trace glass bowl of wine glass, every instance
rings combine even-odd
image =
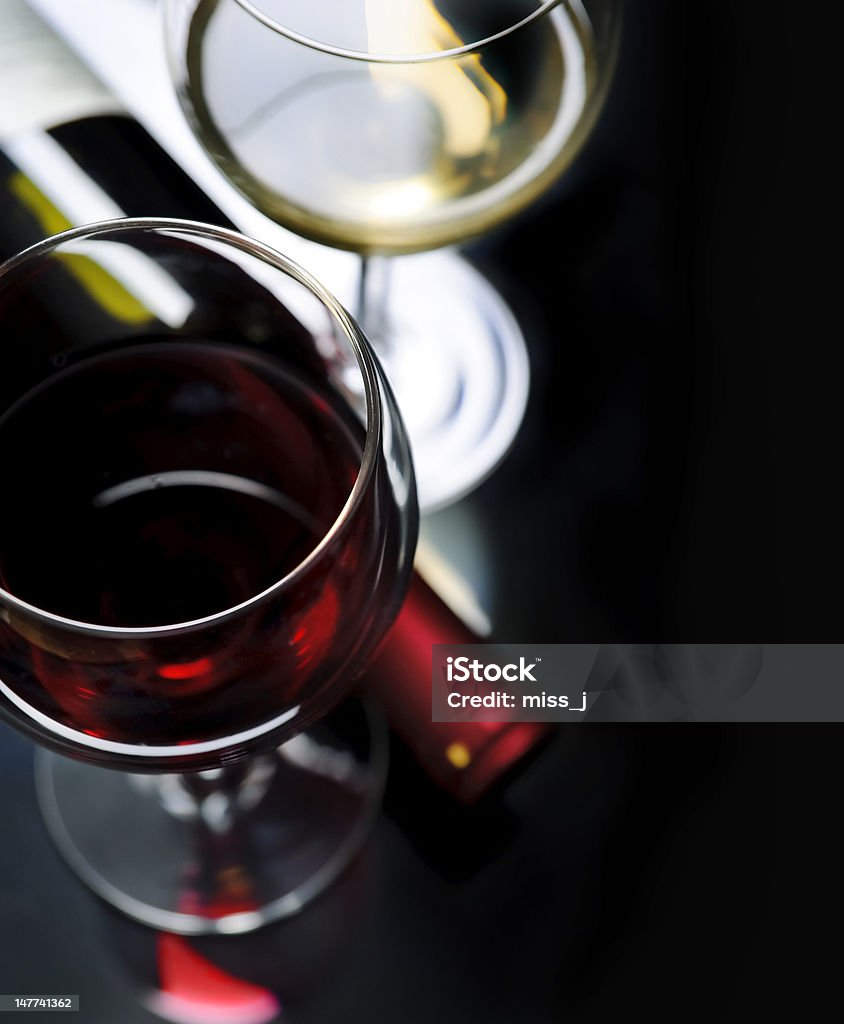
[[[536,199],[571,165],[594,126],[615,66],[622,0],[326,0],[308,5],[287,0],[164,0],[165,38],[174,86],[194,133],[228,179],[259,209],[284,227],[312,240],[359,254],[361,271],[355,315],[381,355],[409,429],[423,512],[452,502],[476,486],[500,461],[516,434],[528,396],[528,362],[522,332],[501,297],[467,262],[446,249],[503,223]]]
[[[100,895],[139,920],[171,931],[241,932],[296,911],[335,877],[355,854],[377,808],[384,771],[383,738],[366,710],[344,711],[343,698],[398,612],[411,570],[418,520],[412,464],[402,421],[380,366],[358,326],[321,284],[281,255],[233,231],[182,221],[135,219],[81,226],[41,242],[0,266],[0,437],[7,494],[0,508],[0,713],[49,752],[38,759],[38,786],[46,821],[67,860]]]

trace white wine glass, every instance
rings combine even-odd
[[[180,102],[196,135],[224,174],[259,209],[281,225],[312,240],[360,254],[361,266],[356,316],[384,362],[410,433],[423,511],[450,503],[476,486],[499,462],[515,436],[528,396],[528,360],[520,329],[498,293],[463,260],[432,260],[409,255],[456,245],[509,219],[547,189],[571,163],[592,129],[614,67],[622,0],[319,0],[164,0],[168,58]]]

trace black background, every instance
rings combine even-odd
[[[834,639],[841,629],[839,236],[834,197],[838,166],[825,145],[839,130],[830,84],[840,63],[834,6],[630,0],[619,73],[599,129],[569,177],[529,212],[468,251],[502,290],[526,327],[534,380],[529,416],[509,460],[467,503],[488,536],[507,538],[496,550],[493,618],[500,637],[521,642],[633,640],[807,642]],[[597,1023],[636,1013],[658,1020],[735,1021],[791,1012],[811,1021],[835,1010],[840,962],[840,726],[627,725],[575,726],[560,733],[503,793],[474,810],[458,809],[426,782],[397,743],[386,806],[368,854],[349,878],[298,919],[249,939],[196,943],[215,963],[279,990],[292,1022]],[[0,750],[6,826],[0,852],[4,926],[0,990],[81,992],[86,1023],[151,1020],[136,998],[154,979],[154,936],[106,910],[75,883],[48,844],[34,808],[27,743],[4,730]]]

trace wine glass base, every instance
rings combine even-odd
[[[341,874],[361,848],[378,811],[386,779],[388,738],[384,718],[366,702],[350,700],[277,750],[250,761],[242,782],[225,792],[215,785],[215,772],[200,773],[186,786],[178,775],[134,775],[77,762],[39,748],[35,759],[38,800],[49,831],[64,859],[90,888],[121,912],[151,927],[183,934],[230,934],[247,932],[298,912]]]
[[[386,316],[389,344],[381,359],[393,388],[409,434],[417,480],[420,508],[427,513],[450,504],[472,491],[495,469],[509,449],[522,422],[529,390],[529,363],[522,332],[502,297],[479,272],[453,251],[392,258]]]

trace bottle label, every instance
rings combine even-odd
[[[23,0],[1,0],[0,5],[0,138],[7,138],[32,129],[45,129],[85,117],[121,112],[120,104],[52,31],[31,10]]]

